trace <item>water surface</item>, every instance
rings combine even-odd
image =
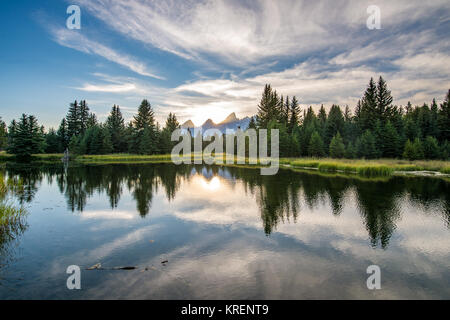
[[[44,165],[25,166],[8,164],[4,176],[21,182],[21,186],[13,191],[14,200],[29,209],[25,228],[12,239],[0,238],[0,299],[308,299],[345,299],[450,298],[450,183],[442,179],[419,177],[393,177],[389,179],[367,180],[345,176],[325,176],[320,174],[282,170],[275,176],[261,176],[259,169],[210,166],[176,166],[171,164],[95,165],[78,166]],[[66,269],[70,264],[82,267],[81,290],[68,290],[66,286]],[[378,264],[382,273],[382,290],[368,290],[366,267]],[[103,267],[136,266],[137,270],[84,270],[100,262]]]

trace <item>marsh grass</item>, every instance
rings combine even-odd
[[[278,164],[292,167],[314,169],[323,172],[337,172],[360,175],[370,177],[391,175],[396,172],[429,171],[439,172],[445,174],[450,174],[450,162],[437,160],[421,160],[413,161],[394,159],[377,159],[373,160],[359,159],[307,158],[280,158]],[[112,164],[123,163],[171,163],[172,159],[170,154],[158,155],[145,155],[125,154],[91,155],[82,155],[72,158],[75,162],[86,163]],[[32,156],[34,161],[47,162],[61,161],[63,154],[41,154]],[[239,158],[233,154],[233,160],[234,164],[256,166],[263,166],[267,164],[259,159],[255,162],[251,162],[249,158]],[[190,156],[192,162],[197,161],[199,162],[204,160],[202,153],[192,153]],[[14,160],[14,157],[3,152],[0,152],[0,161],[9,161]],[[224,153],[212,155],[217,159],[222,158],[224,164],[229,165],[226,161],[230,156]],[[184,159],[181,155],[178,159]]]

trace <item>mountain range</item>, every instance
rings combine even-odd
[[[230,113],[224,120],[219,123],[215,123],[211,119],[207,119],[201,126],[195,127],[194,123],[190,120],[188,120],[181,125],[181,128],[189,130],[202,128],[202,132],[212,128],[220,130],[222,133],[226,133],[227,129],[235,131],[239,128],[242,130],[246,130],[248,128],[251,118],[247,116],[241,119],[237,118],[235,112]]]

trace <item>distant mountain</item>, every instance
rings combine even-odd
[[[233,112],[228,116],[227,117],[227,118],[220,123],[220,125],[228,123],[230,123],[235,122],[240,120],[236,117],[236,116],[235,112]]]
[[[185,129],[190,128],[195,128],[195,127],[194,123],[190,120],[188,120],[182,124],[181,127],[181,128]]]
[[[217,124],[210,119],[206,120],[200,127],[196,127],[191,120],[184,122],[180,127],[184,129],[189,129],[193,128],[198,129],[202,128],[202,133],[209,129],[213,129],[214,128],[219,130],[225,134],[227,129],[235,131],[239,128],[242,130],[246,130],[248,128],[251,118],[249,117],[245,117],[241,119],[237,118],[235,112],[230,113],[223,121]]]

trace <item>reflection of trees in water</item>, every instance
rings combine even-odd
[[[330,177],[320,175],[282,170],[275,176],[261,176],[256,172],[244,169],[229,168],[234,172],[236,177],[244,181],[246,187],[251,193],[256,195],[265,232],[269,234],[276,228],[277,224],[284,221],[284,217],[289,217],[293,212],[294,222],[297,217],[300,205],[299,199],[303,197],[305,204],[312,209],[317,208],[321,202],[329,201],[333,214],[340,215],[348,195],[354,194],[357,207],[363,219],[373,247],[380,244],[382,248],[386,248],[396,227],[396,223],[400,217],[400,206],[403,201],[409,199],[414,206],[421,206],[426,212],[442,214],[449,227],[449,220],[450,196],[449,183],[440,179],[394,177],[386,181],[363,180],[356,178],[338,176]]]
[[[207,180],[217,175],[232,178],[238,181],[243,181],[246,192],[255,196],[258,204],[265,233],[270,234],[281,223],[292,220],[296,223],[300,210],[301,202],[312,209],[328,202],[334,215],[340,215],[349,196],[353,195],[371,240],[373,246],[380,244],[382,248],[386,247],[400,217],[400,204],[406,200],[430,214],[441,214],[450,227],[450,183],[442,179],[394,177],[386,181],[376,181],[340,176],[331,177],[315,174],[282,170],[275,176],[262,176],[258,169],[196,165],[150,164],[84,165],[65,168],[61,165],[52,164],[22,167],[13,165],[7,167],[8,177],[22,182],[22,186],[16,190],[16,195],[21,202],[27,202],[32,200],[42,180],[46,177],[49,182],[55,179],[61,192],[65,195],[69,208],[73,211],[83,211],[89,198],[101,191],[108,196],[111,208],[117,207],[122,193],[127,189],[135,199],[138,212],[144,217],[150,212],[153,194],[162,187],[169,201],[174,199],[182,181],[188,179],[195,172],[204,175]]]

